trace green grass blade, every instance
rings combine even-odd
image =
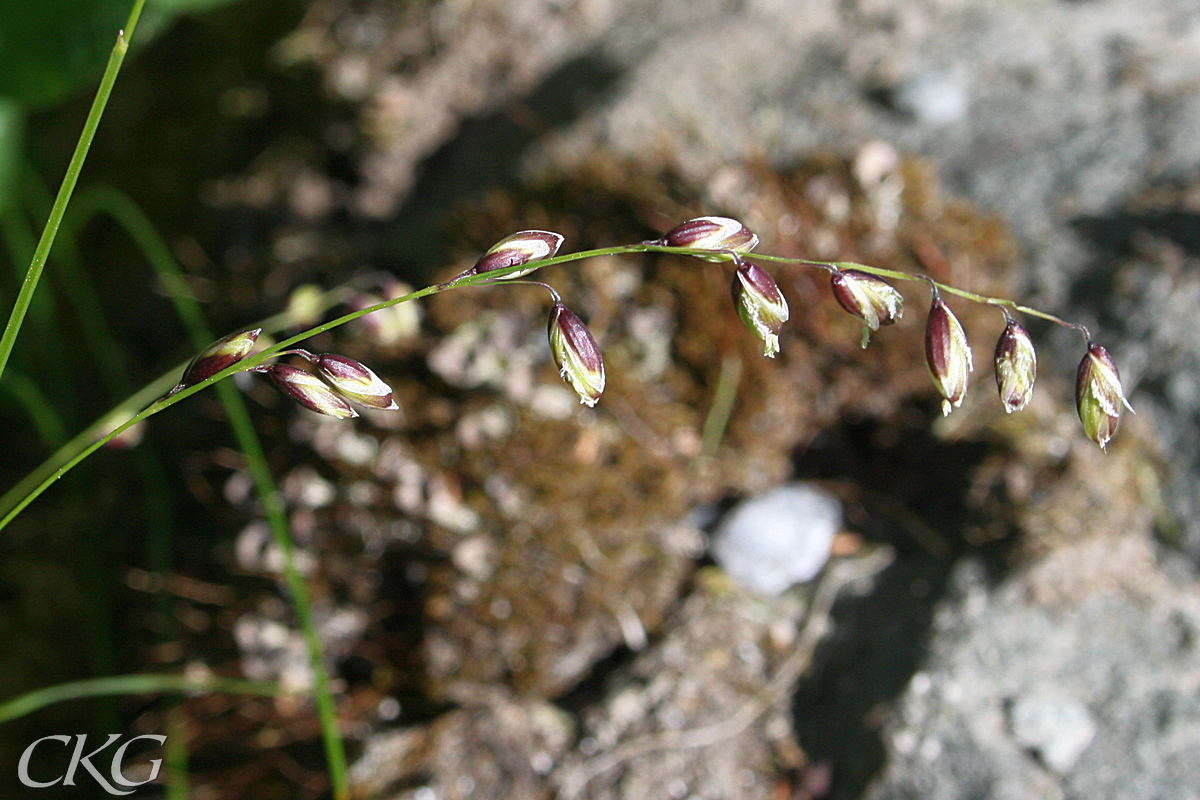
[[[5,389],[25,412],[44,444],[51,448],[60,447],[65,441],[65,430],[62,420],[36,383],[26,375],[11,370],[5,381],[0,385],[0,389]]]
[[[133,34],[142,10],[145,0],[135,0],[124,31],[119,33],[95,97],[57,195],[47,224],[44,229],[0,340],[0,376],[4,372],[25,316],[28,310],[61,221],[82,168],[128,48],[128,40]]]

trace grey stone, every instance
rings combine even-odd
[[[953,591],[936,612],[929,657],[898,703],[884,731],[889,764],[866,800],[931,800],[1086,797],[1090,800],[1196,800],[1200,779],[1200,669],[1195,632],[1200,629],[1200,588],[1186,569],[1176,578],[1154,564],[1128,563],[1129,570],[1139,572],[1137,588],[1114,591],[1102,588],[1067,599],[1037,603],[1030,585],[1040,580],[1038,564],[989,589],[980,566],[968,561],[955,572]]]

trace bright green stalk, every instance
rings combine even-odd
[[[29,268],[23,281],[7,324],[0,338],[0,375],[3,374],[25,316],[28,310],[61,221],[85,160],[128,48],[128,41],[135,31],[145,0],[135,0],[125,28],[118,35],[94,100],[52,208],[50,217],[39,241]]]
[[[198,678],[174,674],[140,674],[92,679],[60,684],[26,693],[0,705],[0,723],[5,723],[24,716],[52,704],[73,699],[106,696],[174,693],[195,694],[216,693],[276,696],[285,691],[276,683],[223,678]]]
[[[186,733],[181,709],[176,705],[168,710],[166,716],[167,739],[164,745],[164,758],[166,769],[166,792],[167,800],[189,800],[190,796],[188,753]]]
[[[6,516],[22,498],[26,496],[57,470],[86,449],[115,426],[117,420],[124,421],[175,386],[188,362],[182,362],[118,404],[115,408],[74,436],[56,452],[0,497],[0,516]],[[292,325],[290,315],[285,311],[247,326],[262,328],[265,333],[275,333]],[[348,286],[328,291],[321,299],[318,311],[324,311],[348,300],[355,293]]]

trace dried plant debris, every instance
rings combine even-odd
[[[636,799],[665,789],[670,796],[725,796],[768,791],[796,797],[824,766],[809,763],[794,739],[788,706],[797,679],[811,666],[817,642],[825,635],[833,602],[850,585],[861,590],[894,560],[891,548],[879,548],[870,553],[835,563],[808,594],[766,599],[742,592],[718,570],[710,569],[699,575],[698,589],[681,603],[666,635],[616,679],[605,701],[585,714],[584,728],[575,751],[563,761],[553,777],[558,800],[574,800],[579,797]]]
[[[419,800],[426,797],[459,800],[475,797],[546,799],[546,777],[574,737],[574,726],[571,717],[545,700],[521,700],[499,689],[476,689],[456,694],[459,707],[426,726],[392,731],[372,738],[350,774],[357,796],[395,800]]]

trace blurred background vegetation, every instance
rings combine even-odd
[[[270,142],[300,147],[313,135],[321,99],[314,73],[283,66],[271,48],[297,24],[307,4],[296,0],[150,0],[92,148],[73,201],[0,389],[0,483],[6,491],[66,440],[139,388],[191,355],[184,330],[138,243],[114,216],[134,219],[139,208],[174,254],[252,249],[257,233],[252,224],[232,219],[197,201],[207,181],[246,169]],[[152,427],[139,448],[106,453],[84,464],[0,536],[0,699],[64,681],[143,671],[177,672],[182,663],[170,644],[175,616],[138,576],[157,573],[176,560],[208,564],[218,529],[178,465],[200,436],[219,448],[230,444],[217,407],[202,402],[194,412]],[[0,262],[0,304],[8,314],[115,39],[133,0],[47,0],[0,4]],[[109,698],[63,704],[0,728],[0,795],[16,798],[29,790],[16,783],[15,763],[28,742],[49,734],[124,731],[150,707]],[[222,294],[202,278],[188,288],[210,309],[210,324],[218,330],[250,320],[256,300]],[[95,785],[40,791],[38,797],[103,795]]]

